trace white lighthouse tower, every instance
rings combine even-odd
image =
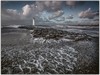
[[[35,18],[33,16],[33,27],[35,24]]]

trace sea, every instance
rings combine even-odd
[[[25,25],[9,25],[7,26],[3,26],[1,29],[1,73],[4,74],[98,74],[99,72],[99,26],[95,25],[91,26],[92,25],[84,25],[80,26],[76,25],[62,25],[46,26],[42,25],[36,26],[34,27],[41,28],[53,28],[57,30],[67,31],[69,32],[80,33],[84,33],[88,35],[89,36],[91,36],[92,40],[86,40],[72,41],[74,40],[63,38],[65,37],[58,39],[60,40],[50,39],[45,39],[41,37],[33,37],[31,33],[31,32],[33,29],[22,28],[18,28]],[[26,25],[25,27],[27,27]]]

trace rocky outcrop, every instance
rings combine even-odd
[[[87,39],[85,40],[91,40],[91,37],[85,34],[83,34],[71,32],[60,30],[55,29],[51,28],[34,28],[33,32],[31,33],[33,36],[34,37],[42,37],[46,39],[51,39],[60,40],[58,39],[65,37],[63,38],[70,39],[71,39],[75,41],[83,40]]]

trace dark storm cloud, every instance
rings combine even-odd
[[[45,8],[48,12],[51,11],[56,11],[61,10],[62,1],[44,1],[44,4],[46,8]]]
[[[77,2],[75,1],[66,1],[66,5],[71,6],[75,6]]]
[[[99,21],[99,17],[98,19],[94,19],[94,21]]]
[[[16,11],[18,10],[8,9],[2,9],[1,14],[2,19],[4,20],[8,20],[8,19],[12,20],[21,19],[21,14]]]
[[[32,20],[25,18],[26,17],[21,14],[23,13],[19,13],[17,10],[11,9],[2,9],[1,12],[1,24],[4,25],[17,24],[23,24],[27,25],[28,24],[29,25],[33,23],[29,21],[31,21]]]
[[[66,1],[66,5],[72,7],[81,6],[85,4],[85,1]]]

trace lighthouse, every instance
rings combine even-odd
[[[32,21],[33,23],[33,27],[35,24],[35,19],[34,16],[32,20],[34,21]]]

